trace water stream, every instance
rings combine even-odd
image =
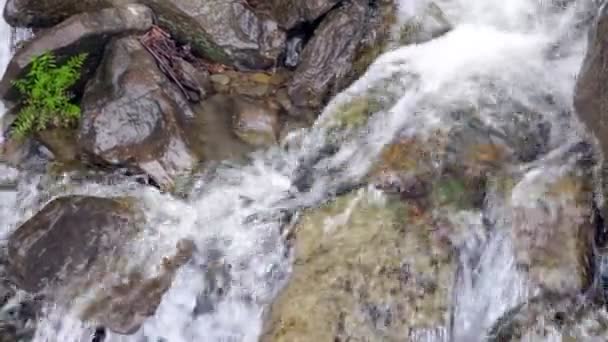
[[[29,217],[54,195],[73,193],[106,196],[127,194],[138,198],[146,210],[149,227],[134,243],[132,263],[144,267],[155,264],[183,238],[193,239],[198,249],[192,262],[183,267],[156,312],[135,335],[127,337],[109,334],[106,341],[156,341],[183,342],[257,341],[263,312],[289,276],[290,262],[281,229],[300,209],[318,205],[333,195],[358,183],[374,162],[381,148],[397,134],[419,136],[450,126],[449,109],[464,102],[478,109],[485,124],[498,128],[502,114],[494,109],[507,97],[541,113],[552,123],[550,140],[551,150],[577,142],[581,138],[572,119],[572,91],[586,43],[585,26],[579,24],[594,4],[592,0],[561,1],[563,7],[546,0],[437,0],[455,29],[441,37],[422,44],[402,47],[379,57],[365,75],[330,103],[317,122],[327,119],[340,104],[375,87],[384,90],[388,105],[372,117],[364,134],[350,134],[330,153],[326,152],[329,142],[323,125],[318,124],[303,135],[303,141],[288,149],[279,147],[256,153],[246,165],[223,164],[199,178],[188,201],[178,199],[128,179],[102,183],[73,181],[68,176],[60,183],[46,184],[43,177],[21,175],[17,193],[0,194],[0,231],[6,234]],[[472,235],[464,244],[458,283],[455,288],[452,330],[449,334],[421,337],[420,340],[466,342],[481,341],[486,329],[505,311],[526,298],[525,281],[515,270],[508,234],[496,233],[481,237]],[[48,307],[36,333],[35,341],[89,342],[93,329],[59,308]],[[510,225],[509,218],[504,216],[508,205],[490,197],[486,201],[486,215],[494,216],[494,225]],[[0,26],[0,68],[4,68],[9,57],[9,28],[2,22]],[[400,0],[402,20],[416,14],[423,0]],[[207,279],[206,265],[217,263],[230,266],[211,279]],[[525,173],[543,166],[543,161],[532,161],[530,165],[512,165],[516,172]],[[474,233],[482,225],[480,216],[473,215],[466,222]],[[202,300],[206,301],[207,310],[200,310]],[[553,98],[550,104],[545,101],[547,94]]]

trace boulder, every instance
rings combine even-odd
[[[8,0],[3,16],[13,26],[50,26],[74,14],[127,3],[143,3],[154,10],[158,24],[171,33],[174,38],[183,43],[188,43],[198,53],[214,61],[249,69],[267,68],[273,65],[283,50],[286,37],[284,32],[278,27],[277,23],[267,18],[259,16],[241,1],[213,0],[209,1],[187,0],[49,0],[42,1],[21,0]]]
[[[89,54],[88,62],[83,69],[83,76],[75,88],[82,89],[86,81],[95,71],[106,44],[112,36],[123,34],[142,32],[150,28],[153,22],[153,12],[145,6],[139,5],[129,5],[124,7],[108,8],[93,12],[78,14],[39,34],[31,41],[27,42],[23,48],[19,49],[9,63],[5,74],[0,82],[0,97],[12,101],[16,100],[18,96],[17,90],[13,88],[12,81],[25,75],[31,62],[32,58],[48,51],[53,52],[59,65],[68,58],[77,54],[85,52]]]
[[[449,245],[436,234],[430,222],[414,215],[415,209],[408,204],[372,191],[362,190],[339,197],[334,201],[304,213],[294,230],[295,234],[293,271],[289,282],[272,305],[262,338],[263,342],[296,341],[398,341],[439,332],[446,328],[449,320],[450,293],[455,265]]]
[[[135,37],[127,37],[111,41],[95,77],[87,84],[82,102],[82,118],[79,129],[79,147],[92,162],[109,165],[127,167],[147,173],[161,188],[171,188],[175,176],[192,168],[198,159],[187,147],[177,122],[185,116],[194,117],[187,101],[177,88],[159,69],[154,59]]]
[[[8,242],[9,264],[8,268],[9,274],[19,287],[30,292],[38,292],[47,286],[64,285],[76,276],[85,274],[96,262],[115,252],[128,236],[136,233],[143,214],[136,209],[131,199],[125,198],[103,198],[83,196],[67,196],[53,200],[10,235]]]
[[[498,320],[488,335],[487,342],[544,341],[604,341],[608,339],[608,314],[605,308],[595,304],[587,302],[577,296],[544,295],[536,297],[504,314],[502,318]]]
[[[54,199],[29,220],[19,227],[9,238],[9,274],[20,288],[34,293],[44,290],[44,302],[51,302],[59,308],[71,309],[83,321],[103,327],[120,334],[130,334],[136,331],[146,318],[154,314],[164,294],[169,288],[178,269],[189,261],[195,245],[189,240],[181,240],[170,254],[162,258],[162,264],[148,265],[157,261],[144,259],[132,252],[133,244],[145,223],[144,214],[136,205],[135,199],[122,197],[108,198],[85,196],[69,196]],[[153,266],[155,271],[152,275],[146,272],[148,266]],[[0,322],[4,319],[0,309]]]
[[[342,78],[350,72],[357,50],[358,45],[364,34],[369,10],[368,0],[355,0],[333,10],[326,16],[315,31],[314,35],[304,48],[301,55],[301,61],[288,85],[288,92],[291,99],[296,106],[303,107],[319,107],[327,101],[328,97],[344,87]]]
[[[549,292],[566,294],[580,293],[590,287],[592,280],[593,239],[595,232],[593,202],[593,188],[589,172],[583,168],[564,170],[564,165],[544,167],[530,171],[512,191],[512,229],[511,233],[516,263],[520,269],[528,275],[532,286]]]

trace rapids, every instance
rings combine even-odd
[[[108,333],[106,341],[150,341],[185,342],[258,341],[264,311],[288,278],[290,271],[289,252],[284,242],[284,227],[297,218],[300,209],[319,205],[334,195],[357,185],[376,159],[381,148],[397,134],[422,136],[434,130],[449,127],[452,123],[446,112],[453,106],[464,102],[479,109],[485,124],[496,126],[502,119],[493,108],[506,96],[544,114],[553,125],[549,145],[556,150],[565,149],[582,139],[572,113],[572,93],[586,44],[585,16],[595,4],[592,0],[555,1],[539,0],[437,0],[454,28],[449,33],[425,43],[398,48],[379,57],[363,76],[350,87],[332,100],[313,127],[293,139],[299,142],[255,153],[245,165],[222,164],[197,177],[188,200],[175,198],[127,178],[103,182],[72,180],[68,174],[60,183],[47,182],[44,177],[22,173],[16,190],[0,192],[0,232],[5,235],[30,216],[52,197],[62,194],[130,195],[140,199],[150,223],[147,230],[133,243],[131,264],[154,274],[153,266],[183,238],[191,238],[199,249],[193,260],[181,269],[157,311],[134,336],[126,337]],[[515,269],[508,235],[497,233],[484,237],[474,233],[463,241],[459,279],[454,286],[452,325],[444,330],[418,337],[419,341],[480,342],[486,331],[501,314],[526,298],[525,281]],[[330,118],[337,106],[375,86],[383,87],[390,98],[389,105],[372,117],[364,134],[348,135],[331,151],[324,126],[319,123]],[[35,342],[52,341],[75,342],[90,341],[94,328],[78,321],[70,312],[48,306],[35,334]],[[496,225],[510,225],[505,202],[490,196],[486,200],[487,213]],[[424,0],[400,0],[399,18],[404,23],[424,7]],[[0,68],[4,69],[10,56],[9,27],[2,21],[0,29]],[[513,172],[535,172],[552,161],[534,160],[528,165],[512,165]],[[213,279],[206,278],[206,265],[219,261],[230,266]],[[482,217],[472,214],[461,219],[475,233],[481,229]],[[513,201],[525,202],[527,190],[515,188]],[[203,299],[211,309],[196,313]],[[547,93],[553,97],[551,105],[542,100]],[[75,305],[87,299],[77,298]]]

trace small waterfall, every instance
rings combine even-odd
[[[585,33],[573,30],[582,11],[593,4],[593,0],[574,0],[567,8],[558,8],[543,0],[436,0],[455,28],[443,36],[425,43],[398,48],[379,57],[364,76],[333,100],[324,111],[314,127],[307,132],[300,147],[287,150],[278,147],[255,153],[246,165],[223,164],[201,177],[194,186],[189,200],[178,199],[127,178],[107,183],[75,182],[67,176],[61,183],[46,184],[44,177],[22,177],[17,191],[5,196],[0,189],[0,232],[9,232],[29,217],[54,195],[83,194],[104,196],[127,195],[137,198],[146,210],[148,225],[145,233],[134,243],[132,262],[147,267],[155,264],[183,238],[194,240],[198,250],[192,261],[181,269],[157,311],[134,336],[107,335],[106,342],[128,342],[257,341],[261,329],[263,312],[289,277],[290,263],[281,228],[302,208],[318,205],[329,197],[360,181],[375,161],[381,148],[397,135],[420,136],[452,126],[449,109],[464,102],[476,108],[485,124],[496,128],[502,119],[497,109],[503,96],[516,100],[541,113],[552,125],[550,147],[557,148],[580,138],[573,127],[571,101],[574,82],[585,48]],[[515,269],[509,234],[508,204],[489,197],[485,213],[471,213],[462,220],[472,233],[462,243],[459,276],[454,288],[451,336],[441,332],[422,337],[421,341],[442,341],[467,342],[482,341],[484,333],[501,314],[527,297],[525,281]],[[373,88],[382,89],[388,104],[371,119],[364,134],[347,136],[330,154],[323,151],[331,144],[321,123],[332,116],[336,108]],[[34,338],[38,342],[89,342],[94,328],[77,320],[71,312],[48,306]],[[0,68],[4,69],[10,56],[10,28],[0,19]],[[401,0],[402,15],[415,15],[418,3],[412,0]],[[211,263],[223,265],[212,277],[205,267]],[[491,230],[484,221],[484,215],[492,217]],[[548,105],[542,100],[551,94],[554,103]],[[300,183],[308,179],[304,192]]]

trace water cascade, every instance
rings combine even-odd
[[[474,110],[481,125],[499,132],[505,132],[505,108],[514,102],[540,115],[539,120],[550,123],[546,146],[525,161],[501,166],[501,172],[517,176],[511,195],[507,200],[498,193],[487,192],[481,211],[453,213],[453,220],[463,226],[463,233],[454,244],[459,250],[457,275],[453,288],[450,323],[440,329],[409,336],[416,341],[481,341],[498,318],[534,293],[525,276],[517,270],[509,229],[514,221],[510,210],[515,206],[528,208],[537,205],[534,197],[550,179],[570,170],[578,161],[571,156],[583,138],[572,113],[572,97],[575,78],[581,64],[586,43],[586,16],[596,3],[590,0],[563,1],[564,6],[552,5],[550,1],[512,0],[436,0],[454,29],[441,36],[423,43],[398,47],[380,56],[362,77],[332,100],[311,128],[293,137],[282,146],[254,153],[245,164],[222,164],[197,176],[186,200],[175,197],[126,177],[100,182],[76,180],[67,175],[58,183],[49,181],[43,176],[21,173],[15,190],[0,193],[0,232],[6,235],[38,210],[54,196],[69,194],[83,194],[104,196],[128,195],[137,198],[145,210],[148,227],[132,243],[129,264],[154,275],[154,266],[184,238],[193,240],[197,249],[192,260],[181,268],[155,314],[131,337],[107,332],[106,341],[155,341],[184,342],[257,341],[262,329],[264,313],[289,278],[292,267],[286,236],[302,210],[318,206],[337,196],[357,188],[376,162],[383,148],[397,137],[429,141],[436,132],[448,132],[462,122],[454,113],[466,108]],[[95,328],[79,321],[73,313],[61,307],[47,306],[33,338],[37,342],[89,342]],[[331,127],[338,110],[355,99],[371,95],[380,98],[380,105],[362,127],[336,133]],[[426,6],[424,1],[400,0],[400,22],[406,22]],[[0,22],[0,68],[4,69],[9,57],[9,26]],[[78,298],[73,301],[76,307],[87,298]],[[210,265],[221,265],[213,271]]]

